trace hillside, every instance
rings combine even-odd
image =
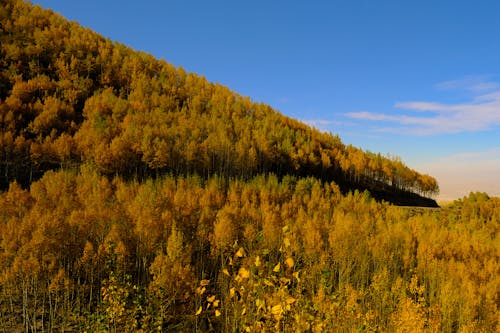
[[[399,206],[437,206],[430,197],[439,190],[435,179],[412,170],[397,158],[389,158],[342,143],[339,137],[321,132],[215,83],[102,37],[47,10],[15,0],[0,3],[0,125],[2,129],[0,139],[0,332],[445,332],[494,332],[500,330],[500,199],[477,192],[438,209]]]
[[[13,179],[26,186],[49,170],[78,167],[83,164],[92,164],[103,174],[143,179],[169,173],[176,175],[197,174],[205,178],[214,175],[249,178],[259,174],[273,173],[281,177],[286,175],[311,176],[327,181],[335,181],[345,193],[351,190],[368,190],[377,198],[407,205],[437,206],[434,201],[422,198],[439,192],[437,182],[433,178],[410,169],[399,160],[367,152],[341,142],[339,137],[324,133],[283,115],[266,105],[253,102],[218,84],[211,83],[202,77],[104,38],[51,12],[16,1],[7,1],[2,7],[0,111],[1,140],[0,181],[4,190]]]

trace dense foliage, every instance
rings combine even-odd
[[[0,332],[104,331],[119,332],[213,331],[222,332],[288,331],[309,332],[355,331],[408,331],[482,332],[499,330],[500,296],[500,200],[477,192],[442,209],[402,208],[372,199],[372,195],[392,193],[392,199],[437,193],[437,181],[406,167],[401,161],[344,145],[339,138],[316,130],[200,77],[104,38],[53,13],[17,0],[4,0],[0,5],[0,180],[3,191],[0,195]],[[369,189],[349,192],[345,189]]]
[[[291,174],[334,180],[343,187],[402,190],[431,196],[439,190],[435,179],[410,169],[397,158],[389,158],[344,145],[337,136],[323,133],[282,115],[266,105],[253,102],[218,84],[209,83],[201,76],[187,73],[182,69],[104,38],[47,10],[16,0],[5,0],[0,7],[1,30],[0,77],[0,180],[5,189],[12,179],[26,185],[48,170],[78,165],[84,162],[93,163],[103,174],[142,178],[168,172],[185,175],[195,173],[206,178],[214,174],[247,178],[270,171],[280,176]]]
[[[41,330],[112,331],[246,331],[401,331],[488,332],[497,331],[500,296],[499,232],[500,220],[500,199],[477,193],[439,210],[399,207],[377,202],[366,192],[342,195],[335,183],[323,183],[313,178],[259,176],[249,181],[169,176],[143,182],[124,182],[119,176],[111,180],[88,167],[78,172],[69,171],[49,172],[27,192],[14,183],[0,198],[0,327],[8,332],[24,326],[27,331]]]

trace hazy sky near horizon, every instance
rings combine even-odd
[[[166,1],[36,0],[32,3],[40,4],[109,38],[202,75],[210,81],[220,83],[256,101],[268,104],[285,114],[340,136],[343,141],[371,151],[399,155],[410,167],[437,177],[441,188],[440,199],[447,200],[463,196],[472,191],[484,191],[500,197],[500,19],[500,2],[491,0],[467,1],[396,1],[345,0],[319,1],[230,1],[172,0]]]

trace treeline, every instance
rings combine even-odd
[[[240,177],[248,179],[262,173],[272,172],[280,176],[290,174],[316,177],[328,181],[334,180],[345,189],[355,186],[368,189],[383,188],[413,192],[427,196],[438,193],[438,186],[434,178],[420,174],[404,165],[400,160],[366,152],[352,146],[345,146],[337,136],[326,134],[280,114],[266,105],[253,102],[218,84],[209,83],[204,77],[188,73],[167,63],[104,38],[47,10],[16,0],[5,0],[0,6],[1,51],[0,57],[0,181],[4,189],[15,179],[24,186],[41,177],[45,171],[78,166],[91,161],[103,174],[142,178],[169,173],[184,175],[195,173],[205,178],[215,174]]]
[[[407,209],[376,202],[367,192],[342,195],[335,183],[324,183],[313,178],[262,176],[246,181],[236,179],[165,176],[141,182],[110,179],[87,166],[79,171],[48,172],[27,191],[15,183],[0,198],[0,330],[33,332],[48,331],[104,331],[119,332],[212,331],[223,332],[246,331],[396,331],[493,332],[499,329],[500,280],[499,247],[500,199],[477,193],[439,210]]]

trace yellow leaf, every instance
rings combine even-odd
[[[285,260],[285,264],[286,264],[288,268],[292,268],[294,265],[295,264],[293,258],[290,257]]]
[[[297,279],[298,282],[300,282],[299,273],[299,271],[297,271],[293,273],[292,276]]]
[[[222,273],[223,271],[223,275],[224,274],[228,276],[230,276],[230,275],[227,269],[223,269]]]
[[[216,297],[217,296],[213,295],[206,298],[207,302],[211,303],[214,302],[214,301]]]
[[[197,316],[201,314],[202,310],[202,306],[201,305],[197,311],[196,311],[195,315]]]
[[[286,226],[282,227],[283,234],[284,233],[285,233],[289,231],[289,227],[287,226]]]
[[[250,274],[248,270],[246,268],[242,267],[239,270],[238,275],[243,279],[249,278]]]
[[[235,294],[235,288],[233,287],[231,288],[230,289],[230,297],[233,297]]]
[[[215,307],[218,307],[219,305],[220,300],[216,300],[213,302],[213,306]]]
[[[285,246],[285,247],[289,247],[290,246],[290,242],[289,238],[285,237],[283,240],[283,242]]]
[[[274,287],[274,284],[270,281],[264,278],[264,283],[265,285],[270,287]]]
[[[280,315],[282,312],[282,306],[279,304],[274,306],[271,309],[271,313],[274,315]]]
[[[265,300],[258,299],[257,298],[255,302],[258,310],[263,309],[261,308],[265,307]]]
[[[197,287],[196,290],[197,294],[201,296],[206,290],[206,288],[204,287]]]
[[[258,267],[259,267],[261,263],[260,258],[260,256],[257,256],[255,259],[255,266]]]
[[[291,281],[290,279],[283,277],[278,280],[285,285],[288,285]]]
[[[215,310],[215,316],[218,317],[222,314],[221,313],[219,310]]]
[[[235,255],[240,258],[244,256],[245,255],[244,250],[241,246],[236,253]]]
[[[210,282],[210,280],[208,280],[204,279],[200,281],[200,286],[207,286]]]
[[[273,272],[279,272],[281,268],[281,266],[279,262],[273,269]]]
[[[292,297],[288,297],[286,300],[286,303],[289,304],[293,304],[296,300],[296,299]]]

